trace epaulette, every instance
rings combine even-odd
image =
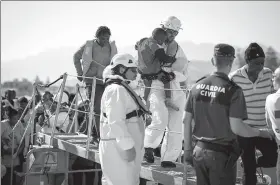
[[[207,75],[206,75],[197,80],[195,83],[197,83],[202,80],[210,76],[209,74]]]

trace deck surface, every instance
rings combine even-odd
[[[155,157],[155,163],[151,164],[143,162],[140,174],[140,177],[147,180],[156,182],[165,185],[196,185],[196,177],[194,169],[190,166],[186,166],[187,170],[187,174],[184,178],[184,166],[180,163],[176,163],[177,167],[175,168],[162,168],[160,164],[160,159],[157,157]],[[87,136],[83,134],[55,134],[54,137],[53,147],[62,150],[89,160],[94,161],[100,163],[99,156],[98,147],[92,144],[89,145],[89,151],[87,152],[86,148]],[[39,132],[38,137],[42,138],[44,143],[48,145],[52,144],[50,141],[51,137],[50,134],[47,134]],[[240,177],[237,177],[236,185],[240,185]],[[188,181],[185,184],[185,178]],[[262,183],[258,183],[258,185],[262,185]]]
[[[184,166],[180,163],[176,163],[177,167],[175,168],[162,168],[160,165],[160,159],[156,157],[154,164],[150,164],[143,162],[140,175],[144,179],[152,181],[157,182],[164,185],[185,185],[184,172]],[[99,155],[97,146],[90,144],[89,151],[86,151],[86,142],[87,136],[83,134],[68,134],[70,135],[62,134],[57,134],[54,136],[53,145],[54,147],[68,152],[86,159],[100,163],[99,159]],[[187,166],[187,179],[188,185],[196,185],[196,178],[194,170],[191,166]],[[45,144],[50,144],[50,140],[51,136],[49,134],[39,133],[39,137],[43,138]]]

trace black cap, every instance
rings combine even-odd
[[[55,96],[49,91],[45,91],[44,94],[45,95],[49,95],[51,97]]]
[[[262,48],[256,43],[251,43],[247,49],[245,51],[245,60],[250,60],[261,57],[265,57],[265,54]]]
[[[155,37],[157,35],[162,34],[166,35],[166,31],[162,28],[155,28],[152,33],[152,36]]]
[[[18,101],[20,103],[28,103],[28,99],[25,97],[23,96],[19,98]]]
[[[233,57],[235,58],[235,50],[231,45],[220,43],[222,44],[217,44],[214,48],[214,56],[218,56]]]

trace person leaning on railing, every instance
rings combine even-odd
[[[100,26],[97,30],[95,34],[95,39],[87,41],[74,55],[74,63],[77,73],[78,77],[77,77],[79,81],[83,81],[86,86],[86,93],[89,100],[91,99],[92,85],[93,76],[97,78],[96,85],[94,101],[94,111],[96,114],[100,114],[100,105],[101,97],[104,91],[105,87],[102,81],[102,74],[104,69],[110,62],[113,56],[117,53],[117,49],[115,41],[110,41],[111,34],[111,30],[106,26]],[[95,116],[96,127],[93,131],[93,141],[98,143],[99,137],[99,117]],[[88,77],[90,78],[83,78]]]

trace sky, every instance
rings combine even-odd
[[[158,26],[163,19],[171,15],[177,16],[181,20],[183,29],[176,38],[179,43],[182,41],[191,41],[195,43],[216,43],[223,42],[242,47],[248,46],[250,42],[258,42],[268,46],[272,46],[280,53],[280,2],[274,1],[231,1],[227,2],[217,1],[208,2],[174,1],[109,1],[61,1],[57,2],[51,1],[25,1],[1,1],[1,62],[6,61],[25,58],[46,50],[69,46],[79,47],[87,40],[94,38],[95,31],[101,25],[106,25],[111,29],[112,35],[112,40],[115,40],[118,47],[122,47],[134,45],[137,40],[144,37],[150,36],[153,29]]]

